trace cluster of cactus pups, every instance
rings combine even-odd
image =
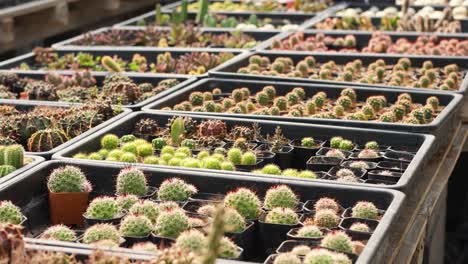
[[[304,88],[298,86],[288,91],[282,88],[282,95],[277,94],[277,89],[273,86],[266,86],[256,93],[251,93],[250,89],[245,87],[234,89],[230,94],[223,93],[224,98],[218,98],[222,89],[216,88],[209,92],[192,92],[187,100],[175,105],[171,110],[182,111],[207,112],[223,112],[241,114],[284,116],[320,118],[352,120],[384,122],[393,122],[417,124],[428,124],[444,108],[439,105],[439,99],[435,96],[428,97],[424,105],[413,101],[412,96],[408,93],[399,94],[395,103],[391,104],[384,95],[371,96],[358,100],[359,94],[352,88],[343,89],[338,98],[329,98],[324,91],[317,92],[311,96],[307,96]],[[420,117],[420,112],[424,112],[424,118]],[[215,98],[222,101],[215,102]]]
[[[237,70],[238,73],[247,74],[273,76],[281,76],[293,78],[303,78],[333,81],[350,82],[370,84],[379,84],[393,86],[402,86],[416,88],[422,88],[446,90],[457,90],[464,77],[464,73],[457,64],[447,64],[441,67],[434,66],[431,60],[426,60],[420,65],[413,65],[409,58],[400,58],[397,63],[391,64],[387,64],[384,59],[379,59],[364,66],[360,59],[356,59],[345,64],[338,64],[332,60],[324,62],[317,62],[313,56],[305,56],[302,60],[294,61],[289,57],[276,57],[272,62],[268,56],[252,55],[248,60],[249,64],[245,67],[242,67]]]
[[[202,74],[215,67],[232,58],[235,55],[229,52],[221,53],[195,52],[191,52],[175,56],[169,52],[161,53],[157,55],[155,60],[136,53],[133,55],[131,60],[126,60],[114,55],[96,56],[90,53],[83,52],[73,53],[68,53],[61,56],[53,49],[45,48],[37,48],[34,50],[35,56],[35,65],[30,65],[24,62],[18,67],[22,70],[85,70],[111,72],[143,72],[162,73],[185,74],[195,75]]]
[[[100,124],[116,115],[120,110],[111,106],[110,101],[93,101],[86,105],[74,106],[68,108],[39,106],[28,110],[17,110],[14,105],[4,105],[0,106],[0,114],[2,117],[0,121],[0,144],[5,145],[20,144],[26,147],[28,151],[35,152],[43,152],[48,151]]]
[[[0,73],[0,99],[18,99],[48,101],[59,101],[66,102],[83,103],[95,100],[101,100],[110,99],[113,104],[120,104],[125,105],[138,103],[164,91],[180,83],[177,79],[165,79],[154,85],[150,83],[145,83],[137,84],[130,78],[122,74],[111,74],[106,77],[101,87],[97,87],[96,80],[88,70],[83,72],[75,72],[73,76],[61,75],[55,72],[51,72],[47,73],[44,80],[38,80],[27,78],[20,78],[14,73]],[[9,80],[15,80],[13,83]]]
[[[12,145],[0,145],[0,178],[5,176],[24,166],[25,164],[24,149],[21,145],[16,144]]]
[[[411,41],[404,37],[400,37],[394,40],[388,35],[381,32],[374,32],[368,42],[361,47],[357,43],[356,37],[351,34],[336,37],[322,33],[318,33],[305,36],[304,32],[298,32],[282,40],[274,39],[271,46],[272,50],[290,50],[303,51],[326,52],[332,51],[337,52],[389,53],[396,54],[432,55],[449,56],[468,56],[468,40],[455,38],[443,38],[433,35],[420,35],[415,41]]]
[[[229,48],[253,48],[258,43],[254,38],[247,34],[236,31],[236,32],[216,34],[208,32],[204,32],[192,26],[184,27],[176,26],[172,26],[170,30],[163,30],[153,27],[149,27],[139,30],[112,29],[102,32],[85,34],[83,38],[69,44],[74,45],[97,46],[145,46],[165,48],[170,47],[189,47],[206,48],[210,47]]]

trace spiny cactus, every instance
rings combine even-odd
[[[160,213],[156,221],[155,228],[156,233],[160,236],[164,237],[173,238],[177,238],[181,232],[182,232],[190,228],[189,222],[189,218],[182,210],[176,209],[174,210],[167,210]]]
[[[77,167],[68,165],[68,166],[61,167],[54,170],[50,175],[48,179],[47,185],[50,192],[56,193],[65,192],[87,192],[91,191],[91,186],[83,172]]]
[[[233,259],[238,258],[241,253],[238,246],[230,239],[226,237],[223,237],[220,241],[220,247],[219,256],[220,258]]]
[[[304,263],[309,264],[331,264],[335,263],[334,260],[334,255],[331,251],[324,249],[313,249],[306,255],[304,259]]]
[[[340,208],[340,207],[336,201],[334,199],[325,197],[324,198],[320,198],[314,205],[314,209],[317,211],[323,210],[326,209],[330,209],[337,213],[339,212]]]
[[[23,216],[21,212],[20,208],[15,205],[10,201],[0,201],[0,223],[11,224],[20,224],[23,219]]]
[[[244,217],[236,210],[231,208],[226,208],[224,217],[225,227],[225,232],[235,233],[239,233],[246,229],[247,224]],[[213,211],[210,215],[214,214],[214,205],[213,207]]]
[[[256,194],[252,191],[246,188],[240,188],[236,190],[227,194],[224,200],[224,205],[235,209],[244,217],[247,219],[257,219],[260,213],[261,209],[261,203],[259,199]]]
[[[10,165],[0,165],[0,178],[5,176],[15,171],[16,169],[16,168]]]
[[[207,245],[207,240],[204,234],[198,230],[194,229],[190,230],[188,230],[183,232],[177,237],[175,245],[180,248],[186,250],[193,252],[196,254],[201,254]]]
[[[275,186],[269,189],[266,193],[264,201],[264,208],[270,210],[271,210],[277,207],[281,207],[295,209],[299,205],[299,200],[297,196],[291,189],[291,188],[285,185],[278,185],[280,186]]]
[[[147,217],[154,223],[155,223],[160,211],[158,204],[150,200],[140,200],[131,206],[129,210],[130,213],[133,214],[145,215]]]
[[[371,230],[369,226],[367,224],[359,222],[356,222],[352,224],[349,229],[353,231],[366,232],[370,232]]]
[[[336,231],[326,235],[322,240],[320,246],[338,251],[342,252],[351,253],[353,252],[353,246],[351,238],[344,232],[342,231]]]
[[[120,208],[121,208],[124,210],[129,210],[133,205],[139,201],[139,198],[135,195],[130,194],[128,195],[121,195],[117,196],[116,200]]]
[[[4,165],[9,165],[14,167],[17,169],[21,168],[24,164],[24,148],[20,145],[16,144],[14,145],[6,146],[4,150],[3,149],[4,157]]]
[[[119,232],[116,228],[116,227],[110,224],[96,224],[87,229],[84,233],[83,238],[83,243],[88,244],[104,240],[109,240],[115,243],[120,244],[122,238],[121,237]]]
[[[318,226],[312,225],[308,225],[301,227],[297,232],[297,236],[301,237],[312,238],[318,238],[323,236],[323,233]]]
[[[302,264],[302,262],[301,260],[296,254],[292,253],[279,253],[275,258],[273,262],[273,264]]]
[[[265,221],[266,223],[277,224],[290,225],[294,225],[298,223],[299,219],[299,218],[298,214],[294,212],[294,210],[287,208],[277,207],[268,212],[265,217]]]
[[[97,197],[90,203],[85,213],[86,217],[93,219],[105,220],[117,218],[121,213],[121,209],[117,202],[114,198],[110,197]]]
[[[351,212],[352,217],[370,219],[377,219],[379,215],[379,213],[378,209],[373,203],[364,201],[359,201],[361,202],[356,203],[354,207],[352,209],[352,214]]]
[[[64,143],[69,140],[68,136],[66,134],[63,130],[57,129],[43,129],[45,130],[40,130],[31,135],[31,136],[28,140],[28,150],[32,152],[41,152],[48,151]]]
[[[75,242],[77,239],[76,233],[71,229],[68,227],[64,225],[57,225],[49,227],[41,234],[40,239],[54,240],[66,242]]]
[[[279,175],[281,174],[281,170],[278,165],[272,164],[267,164],[261,169],[261,173],[271,175]]]
[[[138,215],[130,214],[132,215],[128,215],[121,221],[120,225],[119,230],[122,236],[131,237],[143,237],[148,236],[151,232],[153,228],[152,223],[149,218],[143,215]]]
[[[120,140],[119,140],[118,136],[117,136],[113,134],[106,134],[101,140],[101,145],[104,149],[111,150],[116,149],[119,145]]]
[[[318,226],[328,228],[333,228],[338,226],[340,219],[336,212],[330,209],[322,209],[324,210],[317,211],[315,214],[314,219],[314,223]]]
[[[120,66],[112,57],[108,56],[103,56],[101,60],[101,63],[102,65],[107,71],[112,72],[122,72],[122,68]]]
[[[297,245],[299,246],[295,246],[290,252],[296,255],[304,256],[311,251],[311,248],[309,246],[305,245]]]
[[[147,194],[149,189],[147,182],[146,177],[143,172],[139,169],[133,167],[129,167],[121,170],[117,177],[116,192],[117,195],[134,194],[132,195],[143,196]]]
[[[173,179],[168,179],[163,182],[162,183],[159,188],[157,194],[158,199],[162,201],[186,201],[189,197],[197,192],[196,187],[190,184],[188,184],[184,181],[180,179],[176,178],[171,178]]]
[[[142,243],[137,243],[132,246],[133,251],[134,250],[145,251],[156,253],[160,251],[159,250],[158,246],[150,242],[140,242]]]

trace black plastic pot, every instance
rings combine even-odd
[[[221,203],[221,201],[217,202],[213,201],[188,201],[183,205],[182,210],[183,208],[186,212],[191,213],[203,215],[198,212],[198,209],[203,206],[208,205],[215,205],[215,206]]]
[[[157,55],[167,52],[170,52],[173,57],[176,58],[188,53],[195,52],[222,53],[229,52],[235,55],[240,54],[239,50],[225,49],[199,49],[195,48],[185,49],[174,48],[170,49],[159,48],[147,49],[140,49],[136,48],[126,49],[121,48],[117,49],[103,47],[98,49],[90,50],[61,47],[55,49],[60,57],[67,54],[76,54],[80,52],[90,53],[94,56],[117,56],[122,59],[131,61],[133,56],[136,54],[146,57],[148,65],[152,63],[156,63]],[[0,70],[14,70],[18,73],[44,72],[48,70],[37,68],[37,64],[35,61],[35,57],[34,53],[27,53],[27,54],[20,56],[1,62],[0,63]],[[168,78],[176,76],[181,76],[189,78],[207,76],[207,73],[196,75],[169,73],[162,73]],[[31,70],[19,70],[19,66],[23,63],[32,66]],[[62,70],[57,73],[69,73],[74,72],[71,70]],[[145,76],[151,76],[156,73],[144,72]],[[135,74],[139,72],[132,72],[128,71],[126,72]],[[101,71],[99,72],[106,73],[105,71]],[[90,72],[95,73],[95,70]]]
[[[383,88],[365,87],[359,84],[355,84],[353,88],[356,92],[358,101],[365,101],[369,96],[384,95],[389,102],[395,102],[399,94],[407,92],[412,96],[414,102],[424,105],[428,97],[435,96],[439,97],[440,105],[445,107],[431,123],[422,125],[415,125],[399,123],[390,123],[370,121],[355,121],[351,120],[299,117],[243,114],[221,113],[193,112],[198,115],[222,116],[239,118],[243,118],[247,117],[253,119],[322,124],[338,125],[348,127],[361,127],[388,130],[396,130],[409,132],[428,133],[438,136],[446,133],[456,124],[457,118],[457,114],[462,104],[462,96],[456,94],[440,93],[439,91],[417,88],[410,91],[401,91],[397,89],[389,88]],[[321,91],[326,92],[327,97],[337,99],[343,89],[349,88],[349,85],[327,84],[307,83],[303,80],[299,83],[291,82],[288,80],[273,80],[270,78],[254,80],[249,80],[234,74],[232,79],[216,78],[212,78],[202,79],[162,98],[144,107],[143,110],[158,112],[165,107],[172,107],[187,99],[192,92],[197,91],[211,91],[215,88],[219,88],[224,92],[231,92],[235,89],[241,87],[246,87],[254,94],[260,91],[266,86],[271,85],[275,87],[278,95],[284,95],[296,87],[300,87],[304,88],[306,98],[310,98],[316,93]],[[178,113],[191,113],[183,111],[172,111]],[[315,136],[310,134],[305,136]]]
[[[345,230],[347,234],[351,236],[353,240],[358,240],[360,241],[369,239],[379,222],[374,220],[365,219],[349,218],[343,218],[339,226],[341,229]],[[355,231],[348,229],[355,223],[363,223],[369,226],[371,232],[365,232]]]
[[[47,195],[46,180],[52,170],[65,165],[72,165],[77,166],[84,172],[96,191],[104,192],[113,190],[115,182],[115,177],[103,177],[103,175],[116,175],[124,167],[116,164],[94,164],[83,162],[50,161],[39,165],[27,172],[16,178],[7,185],[0,186],[0,200],[10,200],[15,204],[20,207],[25,216],[29,218],[32,234],[40,234],[50,223],[47,207]],[[352,186],[347,187],[339,185],[297,182],[283,179],[280,183],[289,185],[303,200],[316,200],[321,197],[332,197],[347,207],[351,206],[358,201],[365,200],[375,203],[378,207],[386,210],[363,252],[359,259],[365,263],[371,260],[384,240],[389,227],[396,218],[405,196],[399,192],[369,187],[365,188]],[[174,170],[165,170],[143,167],[139,167],[144,171],[150,185],[157,186],[169,178],[178,177],[198,187],[201,192],[214,192],[223,194],[240,187],[246,187],[250,188],[260,195],[264,194],[266,190],[278,184],[278,181],[263,177],[253,177],[212,173],[202,173]],[[53,244],[60,247],[65,246],[81,247],[82,245],[58,242],[53,242]],[[18,193],[24,194],[19,197]],[[255,252],[261,253],[256,249]]]
[[[400,162],[411,162],[415,155],[411,153],[407,152],[388,151],[388,152],[385,153],[384,158],[387,160],[395,161]]]
[[[377,168],[384,170],[387,170],[399,172],[403,172],[407,169],[408,165],[409,164],[405,162],[389,161],[382,161],[377,164]]]
[[[0,186],[4,184],[6,184],[11,180],[25,172],[29,170],[35,166],[39,164],[45,160],[43,157],[32,155],[25,155],[25,159],[31,161],[22,167],[0,178]]]
[[[258,123],[262,128],[262,133],[268,134],[272,134],[277,126],[281,126],[284,134],[287,138],[298,138],[312,135],[319,137],[342,136],[353,141],[357,144],[363,144],[368,141],[375,140],[380,143],[387,145],[410,145],[419,148],[418,152],[403,175],[398,184],[386,187],[399,188],[405,188],[413,183],[420,166],[424,166],[427,160],[431,157],[432,153],[433,136],[429,135],[412,134],[397,132],[362,129],[348,128],[318,125],[290,123],[273,121],[266,121],[242,119],[188,115],[177,115],[180,116],[191,116],[193,120],[199,121],[209,119],[217,119],[224,120],[229,128],[235,125],[245,125],[250,126],[254,123]],[[136,123],[143,118],[150,118],[155,120],[160,126],[164,126],[173,115],[170,113],[151,113],[140,112],[131,114],[125,118],[110,125],[89,137],[70,147],[56,154],[53,159],[72,159],[73,155],[82,152],[84,153],[96,151],[102,136],[108,133],[112,133],[121,136],[131,133]],[[171,168],[183,171],[199,171],[249,176],[251,173],[240,172],[236,171],[232,172],[176,167],[145,165],[156,168]],[[338,160],[332,163],[324,163],[328,166],[324,169],[320,169],[310,168],[314,171],[327,171],[332,167],[340,164],[342,160]],[[263,175],[267,178],[286,179],[284,176]],[[96,163],[107,164],[112,164],[112,162],[104,161],[92,161]],[[294,180],[310,181],[310,179],[294,178]],[[308,168],[311,165],[309,159]]]
[[[306,214],[310,214],[314,215],[315,214],[315,210],[314,206],[317,201],[318,200],[307,200],[304,204],[303,209],[305,213]],[[338,212],[339,216],[340,215],[345,211],[345,208],[340,204],[339,203],[340,209]]]
[[[359,152],[355,152],[350,155],[349,158],[349,159],[354,160],[358,160],[372,162],[378,162],[382,160],[383,158],[381,154],[382,153],[377,152],[377,153],[379,156],[375,158],[367,158],[359,157]]]
[[[87,217],[85,214],[83,216],[86,228],[92,226],[96,224],[101,224],[105,223],[115,225],[119,225],[122,219],[125,215],[125,213],[122,213],[118,215],[118,216],[111,219],[95,219]]]
[[[226,232],[225,235],[233,240],[233,242],[243,249],[243,253],[242,255],[244,259],[246,259],[250,260],[255,258],[256,256],[256,246],[255,242],[257,238],[256,237],[256,225],[254,221],[247,221],[247,226],[242,232],[238,233],[236,233]]]
[[[397,182],[402,175],[402,173],[393,171],[381,170],[374,170],[368,172],[367,177],[368,179],[381,180],[393,182]]]
[[[151,235],[146,235],[148,236],[140,237],[136,237],[124,236],[123,238],[125,239],[124,246],[128,248],[130,248],[135,244],[146,242],[150,242],[151,240]]]
[[[287,239],[287,234],[291,228],[295,228],[295,227],[299,226],[299,222],[295,225],[272,224],[264,222],[261,217],[258,222],[258,236],[260,248],[261,256],[265,257],[273,253],[276,248],[285,240]]]
[[[372,170],[377,168],[378,166],[378,164],[374,162],[364,161],[367,165],[369,167],[365,170]],[[342,167],[349,168],[351,168],[351,164],[356,161],[351,160],[349,161],[345,161],[339,165]]]
[[[308,170],[317,171],[328,171],[333,167],[339,165],[343,160],[343,159],[332,157],[318,156],[314,156],[309,158],[306,165]]]
[[[357,219],[367,220],[371,220],[373,219],[357,218],[352,216],[352,209],[351,207],[347,207],[342,214],[342,218],[352,218],[350,217]],[[380,217],[384,214],[385,214],[386,211],[382,209],[378,209],[378,215],[379,215],[377,219],[374,220],[376,221],[380,221]]]
[[[273,152],[275,155],[274,163],[278,165],[281,169],[291,168],[292,167],[293,153],[294,148],[290,146],[286,145],[285,145],[280,148],[278,152]],[[256,148],[256,150],[264,152],[266,151],[271,152],[271,144],[262,144]]]
[[[157,245],[161,248],[167,248],[171,246],[175,243],[175,239],[164,237],[162,237],[152,232],[150,236],[151,242]]]
[[[75,37],[56,43],[51,47],[58,48],[62,47],[89,50],[98,49],[101,47],[115,47],[127,49],[137,48],[138,49],[152,49],[155,47],[147,46],[142,46],[137,44],[124,46],[120,45],[83,45],[76,42],[84,40],[84,37],[93,36],[104,33],[107,33],[111,31],[122,31],[131,38],[136,38],[136,34],[139,32],[144,32],[147,27],[129,26],[123,26],[118,28],[108,27],[101,28]],[[258,42],[255,46],[265,43],[269,43],[271,38],[278,35],[279,31],[275,30],[243,30],[242,33],[253,38]],[[216,35],[237,31],[233,29],[211,28],[201,28],[200,32]],[[155,27],[154,29],[158,31],[165,31],[170,32],[172,28],[168,27]],[[224,48],[226,47],[210,46],[205,47],[199,47],[202,48]],[[247,50],[254,49],[256,47],[247,49],[241,48],[234,48],[232,49]],[[179,47],[182,48],[191,48],[189,47]],[[174,47],[168,47],[169,49]],[[179,48],[178,46],[173,48]]]
[[[291,144],[294,148],[294,154],[293,167],[295,168],[302,169],[306,169],[306,165],[307,161],[310,157],[315,155],[317,152],[322,146],[324,142],[320,140],[315,140],[316,144],[317,143],[316,147],[309,148],[301,146],[301,139],[296,139],[292,140]]]
[[[250,172],[257,169],[261,168],[264,163],[265,163],[263,159],[257,159],[257,163],[253,165],[240,165],[242,164],[235,165],[237,171],[246,172]]]
[[[79,141],[84,138],[107,126],[111,123],[113,123],[122,118],[131,112],[131,110],[122,107],[122,113],[121,113],[106,121],[90,129],[78,136],[71,139],[57,147],[52,149],[48,151],[40,152],[26,152],[27,155],[34,155],[39,156],[45,159],[50,159],[54,153],[55,153],[74,143]],[[12,100],[0,99],[0,105],[8,105],[15,106],[16,109],[26,111],[38,106],[42,106],[62,108],[70,108],[74,104],[64,103],[51,102],[39,101],[28,101]]]
[[[422,88],[415,88],[399,86],[393,86],[378,84],[366,84],[350,82],[332,81],[318,79],[292,78],[285,77],[247,74],[236,73],[239,68],[247,66],[249,58],[254,55],[266,56],[272,61],[279,57],[286,56],[290,58],[296,63],[308,56],[313,56],[318,63],[328,62],[331,58],[329,53],[309,53],[305,54],[300,52],[270,51],[247,53],[241,55],[220,67],[210,71],[210,76],[225,78],[244,79],[255,79],[283,81],[307,82],[340,85],[350,85],[368,87],[383,88],[420,90]],[[464,57],[438,57],[430,56],[408,55],[370,54],[340,53],[333,53],[333,60],[338,64],[345,64],[356,59],[360,59],[365,66],[379,59],[383,59],[388,64],[396,64],[400,58],[409,58],[414,66],[422,66],[423,62],[429,59],[432,61],[435,67],[445,66],[451,64],[457,64],[461,70],[466,70],[466,65]],[[468,74],[465,74],[463,81],[455,91],[451,91],[450,93],[454,92],[464,94],[468,87]],[[444,91],[437,91],[439,92],[448,93]]]

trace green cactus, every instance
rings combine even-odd
[[[119,139],[120,143],[126,143],[135,141],[137,139],[134,135],[130,134],[126,135],[123,136]]]
[[[139,160],[137,160],[137,156],[135,154],[128,152],[124,153],[123,153],[120,159],[120,162],[131,163],[135,163]]]
[[[373,203],[364,201],[363,201],[356,203],[352,209],[352,214],[351,212],[352,217],[368,219],[374,219],[372,220],[378,219],[379,213],[378,209],[377,208]]]
[[[317,211],[315,214],[314,218],[314,222],[317,226],[327,228],[334,228],[338,226],[340,219],[336,212],[330,209],[322,209],[324,210]]]
[[[133,205],[139,201],[139,198],[135,195],[129,194],[127,195],[121,195],[117,196],[116,200],[120,208],[121,208],[128,211]]]
[[[163,148],[167,143],[166,144],[166,139],[164,138],[158,137],[160,138],[156,138],[152,140],[152,144],[154,148],[154,149],[158,149],[159,150]]]
[[[162,201],[186,201],[189,197],[197,192],[196,187],[190,184],[188,184],[184,181],[177,178],[167,179],[167,180],[163,181],[158,190],[157,195],[158,199]]]
[[[15,171],[16,169],[16,168],[10,165],[0,165],[0,178],[5,176]]]
[[[301,146],[303,147],[312,148],[316,146],[316,144],[313,138],[311,137],[306,137],[301,140]]]
[[[302,264],[302,262],[301,260],[296,254],[288,252],[289,253],[281,253],[276,256],[273,262],[273,264]]]
[[[298,237],[311,238],[318,238],[323,236],[323,233],[318,226],[312,225],[307,225],[302,227],[297,231],[297,235]]]
[[[78,167],[72,166],[66,166],[55,169],[49,176],[47,185],[50,192],[56,193],[65,192],[87,192],[91,191],[91,187],[84,174]]]
[[[14,167],[17,169],[21,168],[24,164],[24,148],[20,145],[16,144],[14,145],[6,146],[4,150],[4,165],[9,165]]]
[[[255,165],[257,162],[257,157],[255,153],[250,151],[249,151],[242,154],[241,163],[243,165]]]
[[[228,160],[232,162],[232,163],[236,165],[241,164],[242,160],[242,153],[241,149],[237,148],[230,148],[227,154]]]
[[[352,253],[353,253],[353,246],[351,238],[344,232],[342,231],[336,231],[326,235],[322,240],[320,246],[334,250],[341,252]]]
[[[238,258],[241,253],[238,246],[231,240],[230,239],[226,237],[222,237],[220,241],[220,245],[219,256],[221,258],[229,259],[233,259]]]
[[[266,193],[264,200],[264,208],[270,210],[275,209],[273,208],[280,207],[294,209],[298,206],[299,200],[297,196],[291,189],[291,188],[285,185],[279,185],[270,188]]]
[[[343,138],[341,137],[333,137],[332,139],[331,137],[330,143],[330,147],[333,148],[339,148],[340,145],[343,140]]]
[[[176,145],[179,145],[182,140],[182,136],[185,132],[185,123],[183,118],[181,117],[177,117],[172,123],[170,132],[171,136],[172,143]]]
[[[28,140],[28,150],[32,152],[39,152],[48,151],[64,143],[70,139],[63,130],[57,129],[43,129],[45,130],[40,130],[31,135]]]
[[[277,165],[273,164],[266,164],[261,170],[261,171],[263,174],[276,175],[281,175],[281,170]]]
[[[12,224],[16,225],[21,223],[23,219],[23,215],[21,212],[20,208],[15,205],[10,201],[7,201],[3,200],[5,201],[0,201],[0,223],[7,224]]]
[[[194,229],[190,230],[188,230],[181,233],[177,238],[175,244],[178,247],[182,249],[187,250],[196,254],[201,254],[207,245],[207,241],[206,237],[203,233],[198,230]]]
[[[350,226],[349,230],[361,232],[367,232],[367,233],[371,232],[371,231],[370,227],[366,224],[365,223],[355,222]]]
[[[325,198],[320,198],[314,205],[314,209],[317,211],[328,209],[332,210],[337,213],[339,212],[340,208],[340,207],[337,202],[333,199],[332,198],[324,197]]]
[[[108,56],[103,56],[101,60],[101,63],[104,68],[109,72],[122,72],[122,68],[120,66],[112,57]]]
[[[299,221],[299,217],[297,213],[293,210],[289,208],[275,207],[277,208],[274,208],[266,214],[265,218],[265,222],[268,223],[274,224],[291,225],[296,225]]]
[[[120,244],[122,239],[119,232],[116,228],[116,227],[110,224],[96,224],[87,229],[84,233],[83,238],[83,243],[88,244],[89,244],[105,240],[109,240],[115,243]]]
[[[334,253],[328,250],[324,249],[317,249],[319,248],[311,250],[306,256],[305,255],[304,262],[306,264],[332,264],[336,263],[334,259]]]
[[[78,239],[77,238],[75,231],[64,225],[55,225],[47,228],[40,236],[41,239],[52,240],[66,242],[74,242]]]
[[[143,196],[147,194],[149,189],[146,177],[143,172],[139,169],[133,167],[129,167],[121,170],[117,177],[116,192],[117,195],[122,195],[131,194],[139,196]]]
[[[113,134],[106,134],[105,136],[101,138],[101,144],[102,148],[109,150],[112,150],[118,148],[120,142],[119,137]]]
[[[171,238],[175,238],[179,236],[180,233],[190,228],[188,216],[180,209],[173,209],[171,210],[162,211],[157,218],[155,226],[155,230],[159,236]]]
[[[125,237],[145,237],[149,235],[151,233],[152,229],[152,223],[149,218],[143,215],[135,215],[131,214],[133,215],[128,215],[121,221],[119,229],[120,234]]]
[[[244,218],[249,219],[257,219],[261,210],[261,203],[259,199],[256,194],[252,191],[246,188],[240,188],[235,191],[231,192],[227,194],[224,200],[224,206],[232,208],[238,211]]]
[[[85,213],[85,216],[92,219],[106,220],[113,219],[117,217],[121,214],[121,209],[115,198],[109,197],[97,197],[89,204],[87,209]]]
[[[134,214],[147,216],[153,223],[155,223],[157,218],[159,215],[160,209],[159,205],[155,202],[150,200],[140,200],[132,205],[129,210],[129,213]]]
[[[224,226],[225,232],[235,233],[239,233],[245,230],[245,229],[247,225],[245,219],[237,210],[230,208],[226,208],[224,217],[225,227]],[[215,208],[213,206],[213,210],[211,214],[212,215],[213,213]]]

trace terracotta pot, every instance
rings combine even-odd
[[[60,224],[70,225],[74,225],[82,227],[84,222],[83,215],[87,209],[89,198],[89,192],[83,192],[69,193],[71,192],[55,193],[49,192],[49,206],[50,218],[53,225]]]

